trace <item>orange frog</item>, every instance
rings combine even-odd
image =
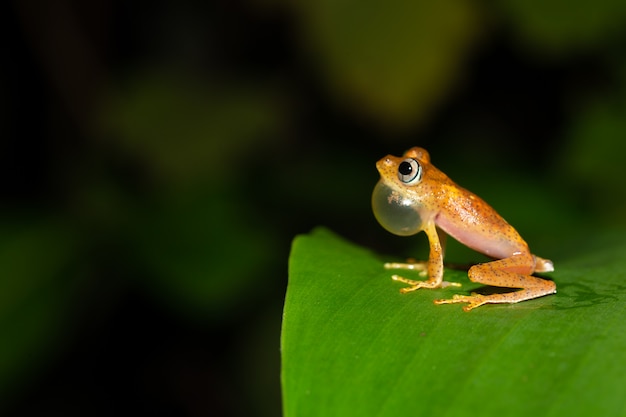
[[[428,262],[388,263],[384,265],[386,269],[418,270],[422,276],[428,275],[428,280],[416,281],[393,274],[392,279],[408,284],[401,292],[405,293],[422,288],[438,288],[461,285],[443,281],[443,249],[439,233],[440,229],[465,245],[496,260],[472,266],[467,274],[471,281],[487,285],[520,289],[516,291],[486,295],[474,293],[470,296],[454,295],[452,299],[435,300],[435,304],[468,303],[463,309],[467,311],[487,303],[514,303],[556,293],[556,285],[551,281],[532,276],[533,272],[549,272],[554,270],[553,263],[532,254],[527,244],[513,227],[506,222],[498,213],[481,198],[456,184],[443,173],[430,163],[430,157],[427,151],[417,146],[404,153],[403,157],[387,156],[378,161],[376,165],[381,177],[373,192],[372,199],[373,211],[378,222],[391,233],[402,236],[408,236],[424,231],[429,239],[430,253]]]

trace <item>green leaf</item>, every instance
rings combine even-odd
[[[282,372],[284,413],[286,417],[355,415],[362,416],[465,416],[624,415],[623,388],[626,384],[623,366],[626,361],[626,327],[623,316],[625,299],[626,239],[621,236],[589,243],[590,250],[568,260],[555,259],[556,271],[551,276],[558,285],[558,294],[513,305],[487,305],[467,313],[458,305],[435,306],[431,300],[471,291],[478,286],[467,279],[465,272],[446,270],[446,280],[462,282],[463,287],[419,291],[408,294],[399,294],[401,284],[393,283],[376,254],[343,240],[325,229],[318,229],[310,234],[297,237],[293,244],[289,268],[289,284],[285,303],[282,336]]]

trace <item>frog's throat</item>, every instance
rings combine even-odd
[[[372,206],[374,214],[378,222],[388,231],[394,234],[402,236],[408,236],[413,235],[421,231],[423,223],[419,210],[419,203],[412,199],[405,197],[381,180],[375,186],[372,196]]]

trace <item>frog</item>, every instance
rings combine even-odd
[[[372,194],[372,207],[375,218],[385,230],[399,236],[411,236],[425,231],[429,244],[429,255],[427,261],[408,260],[404,263],[390,262],[384,264],[385,270],[415,270],[425,280],[408,279],[398,274],[392,274],[392,280],[407,284],[399,292],[407,293],[420,289],[437,289],[451,286],[460,287],[459,283],[443,281],[445,238],[450,236],[462,244],[488,257],[490,261],[472,265],[467,272],[470,281],[488,286],[507,288],[507,291],[487,294],[474,292],[469,295],[454,294],[451,298],[434,300],[434,304],[464,303],[463,310],[468,311],[486,304],[512,304],[556,293],[556,284],[551,280],[538,277],[532,274],[554,272],[553,261],[532,254],[527,243],[516,230],[493,208],[477,195],[458,185],[432,164],[429,153],[421,147],[413,147],[400,156],[387,155],[376,162],[380,178]]]

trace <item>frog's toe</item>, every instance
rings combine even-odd
[[[417,261],[413,259],[409,259],[406,263],[400,263],[392,262],[384,264],[384,268],[389,270],[390,269],[399,269],[417,271],[420,276],[427,276],[427,270],[428,266],[427,262]]]
[[[404,283],[409,285],[410,286],[406,287],[400,289],[400,293],[406,293],[414,291],[418,289],[419,287],[419,281],[408,279],[398,275],[392,275],[392,280]]]
[[[441,285],[441,288],[445,288],[450,286],[451,287],[461,287],[462,285],[462,284],[457,282],[453,282],[443,281]]]
[[[438,305],[441,304],[463,303],[467,303],[469,304],[463,307],[463,311],[469,311],[484,304],[488,302],[485,296],[478,294],[473,293],[473,294],[469,296],[456,294],[450,299],[442,299],[434,300],[434,303]]]

